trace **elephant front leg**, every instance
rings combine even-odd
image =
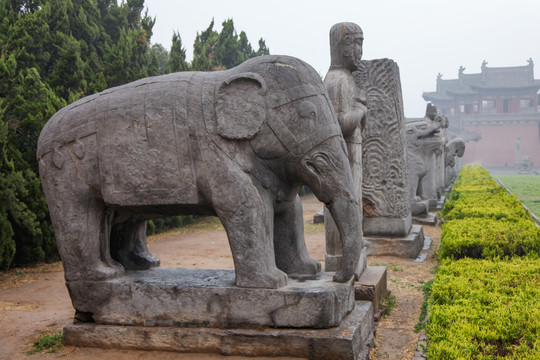
[[[269,216],[263,205],[255,206],[243,204],[234,212],[223,211],[218,208],[218,215],[226,230],[234,261],[236,280],[236,285],[240,287],[253,288],[278,288],[287,285],[287,275],[276,267],[271,240],[271,230],[269,222],[267,220]]]
[[[242,171],[231,166],[225,168],[223,173],[212,177],[211,181],[213,206],[227,233],[228,238],[234,262],[237,286],[251,288],[278,288],[287,285],[287,275],[276,267],[273,244],[273,212],[272,201],[269,196],[264,197],[254,185],[250,177]]]
[[[321,271],[321,264],[317,261],[309,257],[306,247],[304,235],[304,227],[301,200],[297,195],[293,201],[285,205],[283,209],[275,214],[274,219],[274,240],[275,256],[277,267],[293,277],[300,277],[313,276]]]

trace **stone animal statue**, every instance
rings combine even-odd
[[[423,194],[422,183],[423,178],[427,175],[432,165],[432,156],[442,145],[443,138],[439,136],[439,132],[444,126],[442,117],[438,117],[433,121],[426,119],[406,123],[405,129],[407,140],[407,157],[409,166],[410,186],[411,210],[413,215],[418,215],[427,211],[427,207],[423,206],[416,206],[423,200],[428,200]]]
[[[455,157],[463,157],[465,150],[466,144],[464,140],[460,138],[454,138],[446,143],[445,148],[445,167],[455,167]]]
[[[466,145],[465,141],[461,138],[454,138],[446,143],[445,148],[444,154],[445,162],[445,186],[450,186],[452,181],[457,177],[455,169],[456,161],[455,157],[463,157],[465,150]]]
[[[208,73],[198,72],[183,72],[143,79],[83,98],[60,110],[46,124],[39,138],[37,155],[41,177],[67,281],[108,279],[122,276],[125,269],[146,269],[159,265],[159,260],[147,252],[145,231],[146,220],[160,216],[194,214],[218,216],[227,233],[234,260],[237,287],[276,288],[286,285],[287,275],[312,276],[320,271],[320,264],[308,256],[304,240],[301,202],[297,194],[299,187],[305,183],[331,211],[341,235],[344,256],[341,268],[334,274],[334,281],[345,282],[352,277],[357,266],[362,243],[359,204],[353,190],[351,173],[344,140],[326,90],[317,72],[299,59],[283,56],[264,56],[251,59],[232,69]]]

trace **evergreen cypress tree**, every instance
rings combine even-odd
[[[143,12],[144,0],[128,0],[119,4],[113,0],[0,0],[0,231],[0,268],[37,262],[54,260],[58,258],[53,232],[37,172],[36,147],[39,134],[46,121],[63,106],[82,97],[107,88],[147,76],[152,60],[149,43],[155,21]]]
[[[172,39],[172,44],[171,49],[169,53],[169,57],[167,69],[169,73],[183,71],[188,71],[188,65],[186,61],[186,52],[182,45],[180,34],[174,31]]]
[[[259,39],[259,49],[255,52],[248,40],[246,34],[242,31],[239,36],[235,31],[233,20],[229,19],[222,23],[222,31],[219,33],[213,30],[214,21],[213,19],[207,29],[196,36],[194,44],[194,57],[192,63],[192,70],[203,71],[208,71],[228,69],[238,65],[248,59],[256,56],[269,54],[269,51],[265,44],[263,39]]]

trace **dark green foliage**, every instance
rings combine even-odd
[[[200,217],[191,215],[185,216],[176,216],[163,218],[159,218],[147,221],[147,235],[151,235],[159,233],[168,231],[169,230],[187,226],[194,223]]]
[[[234,28],[234,24],[232,19],[228,19],[222,23],[223,28],[220,34],[214,30],[214,20],[212,20],[208,28],[199,34],[198,33],[194,43],[194,56],[191,70],[202,71],[208,71],[228,69],[238,65],[248,59],[256,56],[270,54],[263,39],[259,39],[259,50],[253,51],[252,47],[243,31],[238,35]]]
[[[169,54],[169,58],[167,66],[167,69],[169,73],[177,72],[182,71],[188,71],[188,65],[186,61],[186,52],[182,45],[180,34],[175,32],[173,33],[171,50]]]
[[[154,20],[143,14],[144,0],[128,0],[120,4],[111,0],[40,0],[30,1],[0,0],[0,230],[0,268],[6,269],[11,266],[58,259],[55,241],[39,179],[36,157],[36,145],[42,127],[53,114],[68,103],[101,90],[146,76],[153,59],[149,45]]]

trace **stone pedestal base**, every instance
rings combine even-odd
[[[336,255],[328,254],[328,252],[325,256],[325,271],[330,271],[334,272],[338,271],[341,267],[342,263],[342,254]],[[364,246],[361,252],[357,269],[355,273],[355,278],[360,278],[367,265],[367,248]]]
[[[403,238],[391,237],[364,237],[363,239],[367,249],[367,256],[394,256],[408,258],[416,258],[421,251],[424,241],[423,227],[418,225],[413,225],[408,236]]]
[[[313,223],[315,224],[320,223],[324,223],[324,209],[314,215],[313,219]]]
[[[212,353],[230,356],[265,357],[289,356],[320,360],[332,359],[337,360],[367,360],[373,343],[374,324],[373,319],[373,308],[371,302],[357,301],[352,312],[344,318],[340,326],[328,329],[276,329],[270,328],[248,329],[192,328],[170,327],[151,327],[102,325],[83,323],[69,325],[64,328],[65,344],[85,347],[91,347],[199,353]]]
[[[368,266],[363,273],[359,280],[354,284],[355,298],[357,300],[372,301],[375,312],[376,313],[380,304],[382,299],[387,295],[387,268],[384,266]]]
[[[439,201],[439,199],[430,199],[429,198],[428,203],[429,210],[435,210],[437,209],[437,205]]]
[[[119,325],[193,327],[246,328],[257,328],[262,326],[281,327],[327,328],[339,325],[343,319],[354,307],[354,292],[352,280],[346,283],[337,283],[332,281],[333,274],[322,273],[312,280],[296,280],[289,278],[287,286],[276,289],[263,289],[241,288],[235,286],[235,275],[233,270],[211,270],[156,268],[143,271],[127,271],[125,277],[103,281],[80,281],[67,283],[74,308],[82,315],[98,324]]]
[[[436,208],[438,210],[442,210],[443,207],[447,200],[445,196],[441,196],[438,200]]]
[[[428,213],[423,215],[413,216],[413,222],[414,224],[435,226],[436,225],[438,221],[436,215],[432,213]]]
[[[400,237],[407,236],[411,228],[412,223],[411,214],[409,213],[407,217],[401,218],[395,218],[380,216],[363,216],[363,232],[364,236],[395,236]]]

